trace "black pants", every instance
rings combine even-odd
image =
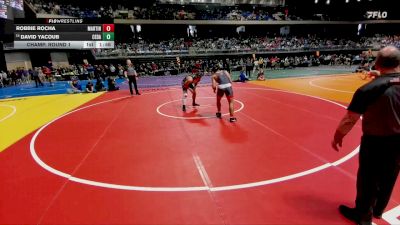
[[[139,93],[137,86],[136,77],[134,76],[128,76],[128,82],[131,95],[133,95],[132,83],[133,83],[135,90],[136,94],[140,94]]]
[[[397,178],[399,173],[400,165],[400,136],[388,137],[363,136],[361,142],[359,157],[359,167],[357,177],[357,187],[356,208],[361,216],[362,220],[369,220],[372,218],[372,214],[381,215],[385,209],[389,201]]]
[[[44,86],[39,77],[38,76],[34,76],[34,79],[36,87],[38,87],[38,85]]]
[[[249,77],[251,77],[251,75],[253,68],[252,66],[246,66],[246,75]]]

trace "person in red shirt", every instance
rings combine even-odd
[[[43,72],[48,80],[51,87],[52,85],[53,87],[52,78],[53,80],[51,69],[48,67],[44,66],[43,68]]]

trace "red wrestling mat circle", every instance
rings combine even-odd
[[[132,98],[122,98],[110,99],[89,105],[56,119],[40,129],[32,139],[31,150],[36,162],[50,172],[77,182],[95,186],[126,190],[157,191],[221,191],[254,187],[286,181],[315,173],[340,164],[349,159],[357,153],[358,140],[351,137],[341,153],[333,152],[329,145],[332,133],[344,111],[343,106],[327,100],[283,91],[259,88],[237,88],[236,92],[235,109],[239,121],[234,124],[215,118],[215,98],[207,91],[199,90],[199,94],[205,93],[210,96],[198,96],[199,107],[189,108],[187,112],[181,112],[180,91],[169,90]],[[227,101],[223,99],[223,112],[227,114]],[[359,135],[358,131],[349,136]]]
[[[162,104],[157,107],[157,112],[161,115],[169,118],[180,119],[203,119],[216,118],[215,114],[216,110],[216,103],[215,97],[198,97],[197,102],[201,101],[203,104],[199,106],[193,106],[190,104],[187,105],[187,112],[181,112],[179,111],[182,107],[181,99],[170,101]],[[235,103],[235,113],[241,111],[244,107],[243,102],[234,99]],[[220,110],[225,112],[229,110],[226,103]],[[230,113],[225,113],[221,115],[226,117]],[[191,102],[191,99],[188,99],[188,102]]]

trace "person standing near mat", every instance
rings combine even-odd
[[[39,70],[41,69],[37,68],[34,68],[32,71],[32,78],[33,78],[35,82],[36,88],[40,85],[40,86],[44,86],[44,85],[40,79],[39,74]]]
[[[196,103],[196,98],[197,94],[196,89],[197,85],[200,81],[202,77],[203,74],[202,73],[200,70],[199,66],[194,66],[196,67],[192,70],[192,74],[185,77],[182,81],[182,88],[183,92],[182,103],[182,111],[185,112],[186,112],[186,102],[188,94],[187,93],[188,89],[192,94],[192,106],[198,106],[200,105]]]
[[[339,210],[342,215],[348,219],[358,224],[372,224],[372,217],[380,219],[389,201],[400,170],[400,50],[393,46],[388,46],[378,52],[375,67],[380,72],[380,76],[361,87],[356,91],[348,107],[348,111],[340,123],[334,135],[332,146],[336,151],[339,151],[338,146],[342,146],[343,137],[349,132],[359,119],[361,115],[363,116],[362,125],[363,137],[362,135],[359,156],[359,165],[357,177],[355,208],[351,208],[344,205],[339,205]]]
[[[133,95],[132,84],[133,83],[135,89],[136,95],[141,95],[138,90],[137,85],[137,81],[136,83],[137,76],[138,76],[136,71],[130,59],[126,60],[127,66],[125,73],[125,75],[128,80],[129,87],[131,95]]]
[[[215,66],[212,70],[213,73],[212,78],[212,86],[214,93],[217,93],[217,111],[216,115],[218,119],[222,117],[221,110],[221,99],[225,94],[229,104],[230,119],[229,122],[235,122],[237,121],[236,117],[234,117],[233,91],[232,84],[232,80],[230,74],[225,70],[221,70],[219,66]]]

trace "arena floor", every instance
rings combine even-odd
[[[182,113],[180,103],[181,91],[178,86],[167,85],[161,87],[142,89],[142,95],[131,97],[126,89],[109,93],[40,96],[0,100],[0,178],[2,182],[0,189],[0,224],[351,224],[339,214],[337,208],[339,204],[353,205],[357,165],[357,154],[361,130],[360,123],[346,136],[343,147],[339,153],[333,150],[330,145],[331,138],[355,90],[365,82],[356,74],[332,74],[323,76],[292,77],[234,84],[237,123],[229,123],[227,116],[220,119],[215,118],[215,95],[205,79],[198,91],[198,102],[201,106]],[[392,199],[382,220],[375,220],[375,224],[400,224],[400,186],[397,182]],[[226,101],[223,101],[223,112],[227,114]]]

